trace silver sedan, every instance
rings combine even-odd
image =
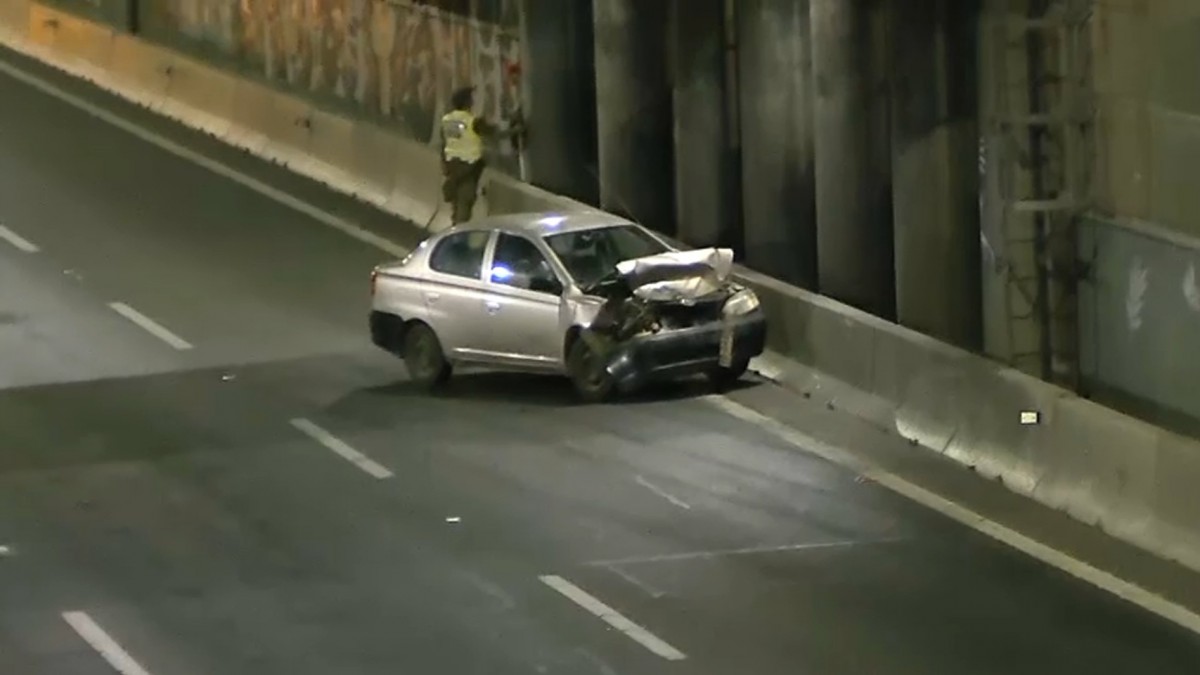
[[[515,214],[481,219],[429,237],[401,262],[375,267],[371,279],[370,333],[374,344],[403,358],[413,380],[428,388],[445,383],[458,363],[501,369],[558,373],[569,376],[583,400],[600,401],[617,391],[630,391],[651,380],[705,374],[720,386],[728,386],[746,372],[750,360],[764,350],[766,324],[755,294],[729,280],[733,253],[725,249],[682,251],[646,228],[608,214],[590,212],[566,214]]]

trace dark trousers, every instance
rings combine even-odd
[[[452,224],[465,223],[471,219],[474,207],[478,197],[479,185],[482,176],[484,165],[482,161],[469,163],[458,160],[447,160],[445,164],[445,176],[443,186],[443,196],[445,201],[452,205]]]

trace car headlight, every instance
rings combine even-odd
[[[726,302],[723,309],[723,313],[728,316],[741,316],[750,313],[759,308],[760,304],[758,296],[751,289],[742,289],[729,298]]]

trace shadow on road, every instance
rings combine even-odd
[[[433,392],[427,392],[409,380],[401,380],[368,390],[371,395],[393,397],[431,397],[442,400],[492,401],[554,407],[583,405],[576,396],[569,380],[563,376],[504,372],[470,372],[455,375],[447,384]],[[712,386],[703,378],[687,379],[652,383],[643,389],[629,394],[615,396],[610,402],[602,405],[630,405],[689,399],[714,393]],[[738,383],[732,391],[758,386],[757,382],[747,379]]]

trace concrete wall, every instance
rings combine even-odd
[[[133,31],[136,26],[136,0],[49,0],[47,4],[96,21],[104,23],[120,30]],[[16,0],[2,0],[5,4],[17,6]]]
[[[726,39],[729,26],[725,0],[671,0],[668,38],[671,81],[673,95],[675,188],[674,197],[678,237],[699,246],[721,245],[740,249],[742,245],[736,165],[735,120],[730,105],[729,89],[730,77]]]
[[[668,0],[594,0],[596,107],[601,205],[607,210],[620,213],[665,234],[674,234],[676,230],[674,191],[673,94],[670,83],[667,40],[669,11]]]
[[[404,0],[366,0],[361,2],[295,3],[291,12],[276,11],[266,0],[159,0],[139,3],[139,34],[154,41],[254,76],[271,85],[302,96],[330,110],[357,115],[403,132],[420,142],[435,142],[435,121],[445,111],[450,94],[459,86],[477,86],[477,112],[496,119],[517,107],[521,95],[519,83],[506,77],[506,65],[520,62],[519,13],[515,0],[501,2],[500,22],[479,21]],[[512,171],[517,167],[510,151],[505,147],[498,161]]]
[[[1200,378],[1200,361],[1195,348],[1200,342],[1200,240],[1148,225],[1090,218],[1083,227],[1080,244],[1080,256],[1091,261],[1093,266],[1089,281],[1083,285],[1080,300],[1082,325],[1083,373],[1098,399],[1128,408],[1151,421],[1200,436],[1200,398],[1196,388]]]
[[[553,3],[523,0],[520,13],[522,58],[521,96],[526,123],[531,130],[527,136],[523,180],[591,204],[599,201],[599,192],[592,14],[592,0],[565,0]]]
[[[977,41],[979,7],[969,2],[917,2],[892,0],[891,61],[892,168],[896,275],[897,321],[906,326],[967,349],[982,350],[982,297],[979,241],[978,106],[978,74]]]
[[[1200,160],[1200,30],[1200,3],[1183,0],[1155,0],[1148,2],[1126,3],[1096,2],[1093,22],[1094,80],[1097,110],[1096,205],[1101,215],[1151,222],[1179,233],[1200,237],[1200,191],[1195,189],[1194,171]]]
[[[814,77],[816,88],[814,107],[818,284],[821,293],[888,319],[895,317],[895,294],[889,99],[888,86],[888,6],[878,0],[810,0],[810,12]]]
[[[1183,0],[1156,0],[1134,3],[1095,2],[1091,30],[1096,116],[1093,184],[1096,216],[1083,225],[1079,256],[1093,267],[1088,281],[1084,284],[1080,300],[1084,376],[1097,398],[1155,421],[1200,436],[1200,401],[1195,384],[1200,376],[1200,357],[1192,345],[1200,344],[1200,299],[1195,268],[1200,262],[1200,195],[1195,178],[1200,157],[1200,3]]]
[[[817,289],[817,227],[815,175],[814,115],[815,83],[813,79],[809,0],[739,0],[736,5],[737,84],[740,122],[742,215],[746,262],[757,269],[812,290]]]

